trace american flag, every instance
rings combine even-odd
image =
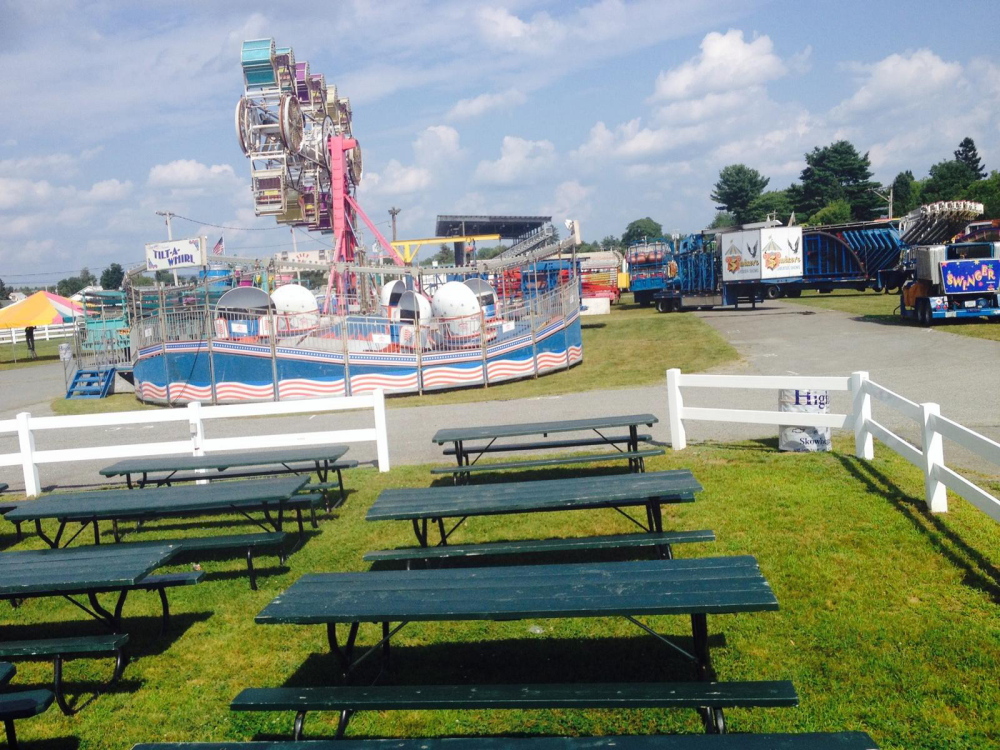
[[[220,237],[216,244],[214,245],[213,250],[213,254],[218,255],[223,255],[225,250],[224,243],[224,238]]]

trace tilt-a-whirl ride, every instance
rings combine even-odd
[[[362,177],[361,149],[352,132],[350,102],[287,48],[276,48],[273,39],[244,41],[241,56],[245,90],[236,107],[236,136],[251,166],[251,184],[256,214],[274,216],[279,223],[333,236],[330,249],[261,260],[222,257],[208,269],[204,241],[192,250],[200,277],[170,287],[137,287],[126,283],[122,325],[101,323],[105,343],[91,347],[108,349],[107,330],[116,330],[119,367],[131,366],[137,398],[149,402],[179,404],[194,401],[217,403],[364,394],[376,389],[400,393],[492,384],[566,369],[582,360],[580,285],[576,262],[551,257],[573,248],[574,238],[560,243],[546,217],[456,217],[460,222],[444,222],[459,257],[455,266],[430,268],[413,265],[405,244],[388,242],[361,208],[355,194]],[[496,259],[462,263],[463,243],[477,232],[516,240]],[[316,294],[293,281],[303,271],[324,271],[326,294]],[[375,240],[367,247],[362,240],[363,225]],[[171,263],[170,251],[155,256]]]

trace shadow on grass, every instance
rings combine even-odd
[[[374,654],[351,675],[351,684],[364,685],[380,682],[396,686],[437,684],[445,685],[497,684],[591,683],[693,681],[699,679],[692,661],[657,638],[646,635],[616,638],[562,638],[540,633],[532,637],[469,642],[440,643],[417,646],[392,646],[387,669],[382,670],[380,654]],[[331,653],[311,654],[284,685],[289,687],[320,686],[343,683],[338,659]],[[360,657],[370,646],[369,641],[381,635],[376,626],[366,626],[359,633],[365,644],[356,646],[354,657]],[[664,636],[689,654],[695,650],[691,636],[687,633]],[[726,648],[725,635],[715,634],[708,638],[712,649]],[[414,623],[404,630],[418,631],[422,623]],[[539,620],[546,631],[550,630],[549,621]],[[523,621],[523,628],[528,632],[529,622]]]
[[[464,486],[553,479],[562,479],[616,475],[629,475],[627,466],[622,465],[616,466],[589,467],[585,470],[568,464],[565,468],[542,468],[519,470],[499,470],[494,472],[483,470],[471,475],[471,480]],[[454,486],[453,479],[441,477],[433,480],[429,486],[434,487],[447,487]]]
[[[581,329],[601,329],[605,328],[607,324],[602,322],[597,322],[593,323],[581,323]]]
[[[80,745],[79,737],[71,736],[70,737],[52,738],[41,740],[33,740],[27,747],[31,750],[76,750]]]
[[[894,507],[906,517],[918,531],[928,538],[935,550],[939,552],[963,574],[963,584],[985,593],[996,603],[1000,605],[1000,572],[982,553],[968,545],[962,538],[939,517],[929,512],[923,499],[911,496],[902,491],[894,481],[865,461],[843,454],[837,454],[838,459],[849,473],[876,493],[884,495]]]

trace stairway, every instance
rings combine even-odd
[[[67,391],[66,398],[103,398],[114,393],[114,384],[116,372],[114,367],[97,369],[83,369],[77,370]]]

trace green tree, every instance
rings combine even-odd
[[[723,168],[710,196],[717,204],[716,209],[730,212],[739,224],[751,221],[750,207],[754,200],[759,199],[770,179],[762,176],[758,171],[743,164],[733,164]]]
[[[162,269],[155,271],[154,278],[156,282],[167,283],[172,283],[173,279],[173,275],[171,271]]]
[[[792,186],[788,192],[797,213],[810,216],[815,224],[814,213],[838,200],[845,200],[849,204],[852,219],[860,221],[872,220],[877,214],[882,200],[871,191],[880,188],[879,184],[871,180],[870,160],[867,153],[861,156],[850,142],[842,140],[825,147],[817,147],[805,156],[807,165],[800,175],[801,184]]]
[[[749,221],[754,222],[764,221],[768,215],[772,215],[783,224],[787,223],[794,209],[791,201],[786,190],[777,190],[773,191],[767,191],[751,202],[748,211]]]
[[[454,265],[455,259],[453,246],[446,243],[441,243],[438,252],[431,256],[420,261],[420,266],[432,266],[435,261],[440,265],[445,265],[449,266]]]
[[[920,188],[912,172],[907,170],[898,174],[892,183],[893,199],[893,212],[895,217],[904,216],[918,206]]]
[[[648,217],[631,221],[627,227],[621,238],[621,244],[626,247],[633,244],[647,240],[653,240],[663,237],[662,225]]]
[[[143,275],[140,275],[131,277],[130,282],[131,286],[136,287],[149,287],[154,286],[155,280],[149,276]]]
[[[987,173],[982,163],[974,142],[972,138],[966,137],[961,142],[958,149],[954,153],[955,160],[966,164],[975,175],[976,179],[979,180],[986,178]]]
[[[707,228],[710,229],[716,229],[729,227],[737,225],[737,222],[731,213],[724,211],[718,211],[712,221]]]
[[[1000,219],[1000,171],[993,170],[988,178],[974,182],[967,188],[964,198],[983,203],[984,209],[983,219]]]
[[[87,267],[82,268],[79,276],[70,277],[60,280],[57,285],[57,293],[62,296],[67,297],[71,296],[75,294],[85,287],[95,285],[97,281],[96,277],[91,273]]]
[[[117,263],[111,263],[103,272],[100,278],[100,284],[103,289],[108,290],[116,290],[121,287],[124,276],[124,271],[121,265]]]
[[[9,296],[14,290],[12,287],[7,287],[4,283],[2,279],[0,279],[0,300],[6,300]]]
[[[810,225],[814,226],[843,224],[850,222],[852,218],[852,213],[850,204],[845,199],[840,199],[832,202],[815,213],[810,219]]]
[[[616,237],[612,235],[608,235],[603,238],[600,242],[601,248],[607,251],[611,250],[620,246],[620,240]]]
[[[958,160],[946,160],[933,165],[930,169],[930,178],[923,184],[921,199],[926,203],[960,199],[965,195],[966,191],[976,179],[975,173],[966,163]]]

